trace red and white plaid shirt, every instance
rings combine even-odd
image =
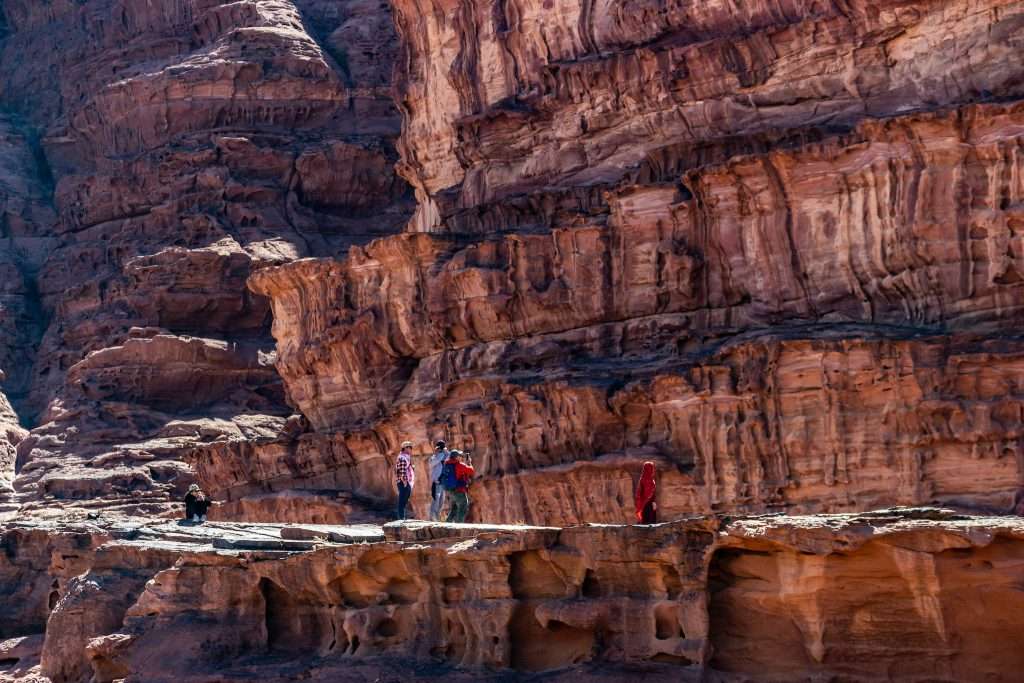
[[[413,486],[415,476],[414,469],[410,456],[401,452],[398,456],[395,467],[396,482]]]

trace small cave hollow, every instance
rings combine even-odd
[[[439,651],[444,659],[454,662],[461,662],[465,656],[467,646],[466,629],[460,617],[454,619],[445,617],[442,623]]]
[[[671,600],[678,600],[683,591],[682,582],[678,571],[675,567],[668,565],[662,565],[662,581],[667,598]]]
[[[672,603],[664,603],[656,606],[654,611],[655,623],[655,635],[658,640],[666,640],[686,637],[680,624],[679,615],[679,605]]]
[[[546,624],[541,624],[536,617],[535,610],[530,604],[522,604],[516,608],[509,623],[509,640],[511,647],[511,667],[516,670],[537,672],[564,668],[590,660],[593,656],[596,643],[596,635],[592,631],[575,627],[553,619]]]
[[[397,622],[389,617],[381,620],[377,625],[375,629],[375,635],[382,638],[392,638],[398,635],[400,630]]]
[[[270,579],[262,578],[258,586],[265,605],[265,624],[267,636],[267,649],[272,652],[293,653],[297,652],[309,654],[329,649],[332,644],[336,644],[335,629],[330,611],[327,606],[314,604],[295,596]]]
[[[337,596],[337,602],[351,608],[362,609],[370,607],[377,604],[377,598],[382,592],[383,587],[381,583],[361,572],[353,570],[327,584],[330,595]]]
[[[443,599],[446,604],[451,604],[461,602],[465,599],[465,595],[467,584],[467,579],[460,575],[452,577],[445,577],[443,580]]]
[[[711,558],[707,580],[710,642],[713,654],[709,665],[714,669],[728,673],[759,671],[766,675],[778,672],[777,667],[784,662],[792,662],[795,667],[812,666],[804,645],[804,636],[795,625],[777,596],[783,594],[778,574],[778,559],[771,553],[747,548],[726,548],[717,550]],[[777,652],[788,652],[787,658],[778,660]]]
[[[410,579],[394,578],[389,581],[384,590],[388,596],[388,602],[392,604],[408,605],[417,602],[420,596],[420,589],[416,582]]]

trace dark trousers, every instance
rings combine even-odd
[[[412,487],[408,484],[399,482],[397,485],[398,491],[397,519],[401,520],[406,518],[406,508],[412,492]]]
[[[463,523],[467,515],[470,503],[468,493],[456,491],[451,494],[451,505],[449,513],[446,520],[448,522]]]
[[[646,504],[642,511],[642,515],[641,524],[653,524],[657,523],[656,514],[656,510],[654,506],[654,501],[652,500]]]
[[[210,501],[206,499],[196,499],[193,497],[186,497],[185,504],[185,519],[190,520],[195,516],[201,517],[206,515],[209,507],[210,507]]]

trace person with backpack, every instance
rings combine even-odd
[[[428,464],[431,487],[431,503],[429,513],[430,520],[435,522],[439,521],[444,506],[446,495],[446,490],[441,481],[444,465],[450,455],[444,440],[438,440],[435,444],[435,452],[429,459]]]
[[[452,449],[442,471],[442,485],[450,495],[452,501],[450,510],[446,520],[448,522],[463,523],[468,513],[470,502],[468,494],[468,489],[475,472],[474,468],[461,462],[462,453],[456,449]]]
[[[184,499],[185,505],[185,520],[197,523],[206,522],[207,511],[210,505],[210,501],[206,495],[201,489],[198,484],[194,483],[190,486]]]
[[[404,441],[395,463],[395,474],[398,497],[397,510],[397,520],[406,520],[406,508],[411,497],[415,481],[415,470],[411,455],[412,445],[411,441]]]
[[[655,500],[656,487],[655,476],[655,466],[653,462],[647,461],[643,465],[639,482],[635,494],[635,510],[637,519],[640,524],[655,524],[657,516],[657,504]]]

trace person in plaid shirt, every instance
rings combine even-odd
[[[415,481],[415,470],[411,456],[412,442],[404,441],[396,461],[395,470],[396,485],[398,492],[397,519],[402,520],[406,518],[406,508],[410,499]]]

